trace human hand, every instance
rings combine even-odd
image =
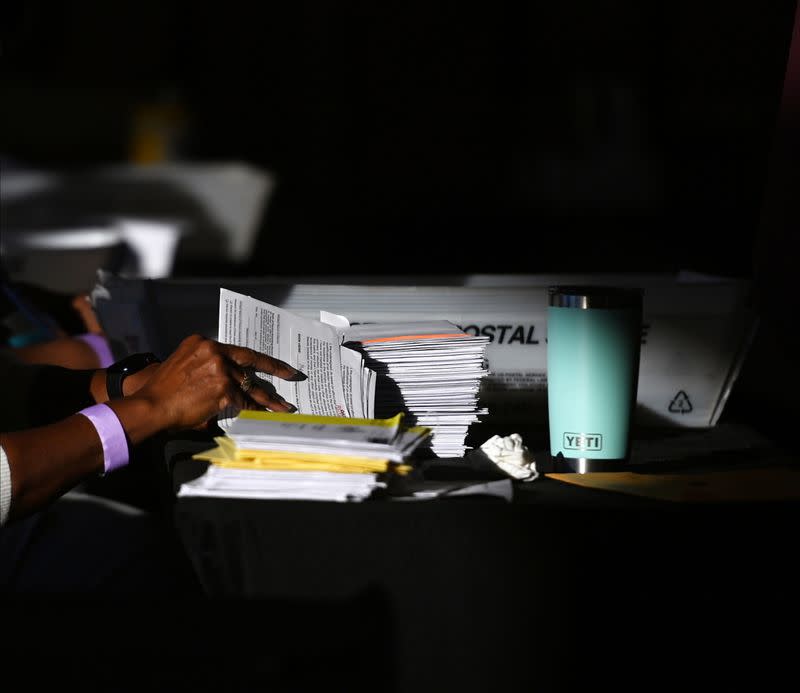
[[[240,409],[267,408],[274,411],[291,412],[297,409],[273,391],[269,391],[259,380],[250,374],[255,371],[271,374],[286,380],[305,380],[306,376],[284,362],[244,347],[224,344],[195,334],[183,340],[170,357],[157,366],[148,368],[147,380],[136,393],[137,397],[147,398],[153,404],[165,427],[170,429],[193,428],[203,425],[230,405]],[[246,392],[241,387],[246,375],[250,376],[251,389]]]

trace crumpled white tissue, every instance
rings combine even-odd
[[[521,436],[517,433],[504,437],[497,435],[493,436],[480,446],[480,450],[495,464],[507,474],[518,480],[527,481],[532,481],[538,477],[534,456],[523,443]]]

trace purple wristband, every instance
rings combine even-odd
[[[88,418],[96,429],[102,444],[104,459],[104,474],[127,464],[129,460],[129,454],[127,440],[122,426],[114,411],[105,404],[96,404],[78,412]]]
[[[99,360],[99,368],[106,368],[114,362],[114,358],[106,338],[102,335],[89,333],[76,335],[76,338],[81,340],[88,344],[96,354]]]

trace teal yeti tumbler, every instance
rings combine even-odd
[[[617,471],[625,468],[629,454],[631,422],[637,394],[642,320],[642,293],[640,289],[594,286],[555,286],[548,289],[549,297],[547,313],[547,379],[550,446],[555,471],[578,472]]]

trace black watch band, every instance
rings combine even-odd
[[[109,400],[123,397],[123,383],[126,377],[141,370],[147,366],[154,363],[160,363],[160,360],[152,353],[139,353],[128,356],[106,368],[106,389]]]

